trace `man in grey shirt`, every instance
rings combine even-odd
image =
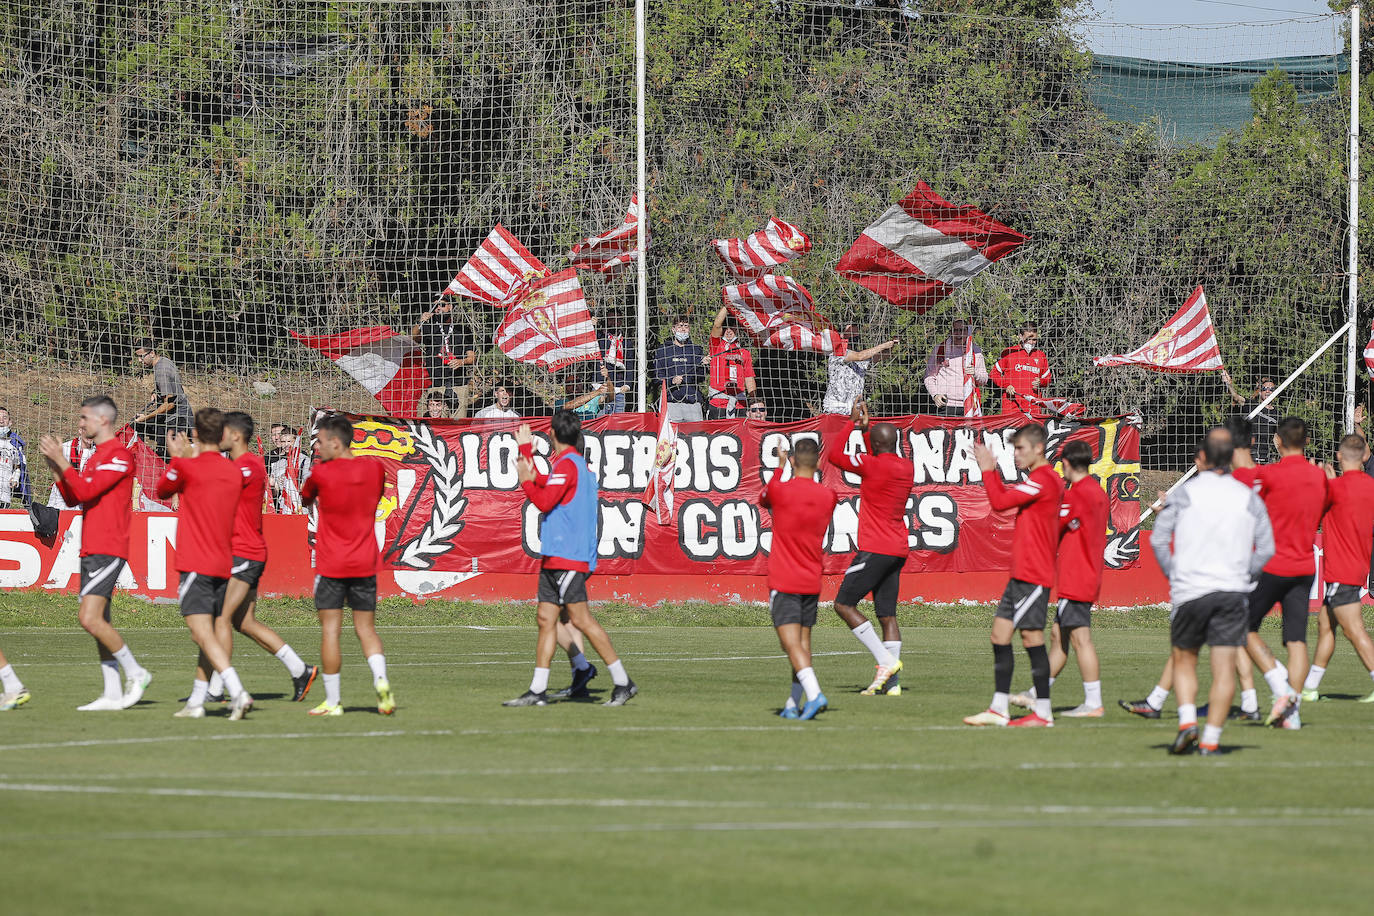
[[[170,431],[189,432],[193,425],[192,412],[176,366],[169,358],[160,355],[151,340],[145,338],[136,345],[135,356],[144,368],[153,370],[155,387],[154,395],[146,407],[131,421],[135,430],[163,459],[167,460],[166,439]]]
[[[860,350],[851,348],[842,356],[830,355],[828,359],[827,387],[822,404],[822,412],[849,415],[855,403],[864,398],[866,373],[873,358],[893,348],[899,341],[891,339],[869,348]],[[859,328],[852,323],[844,327],[842,336],[851,343],[856,340]]]
[[[1198,748],[1203,754],[1217,753],[1222,729],[1230,710],[1235,688],[1236,652],[1246,644],[1248,632],[1248,595],[1263,566],[1275,552],[1272,530],[1265,505],[1255,492],[1228,474],[1233,451],[1231,432],[1224,427],[1212,427],[1195,457],[1199,474],[1170,495],[1149,539],[1160,567],[1169,579],[1171,600],[1170,631],[1180,730],[1169,751],[1173,754],[1186,754]],[[1212,682],[1206,728],[1199,739],[1196,704],[1198,653],[1202,643],[1211,647]]]

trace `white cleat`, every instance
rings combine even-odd
[[[1029,692],[1023,692],[1011,696],[1009,701],[1013,705],[1030,710],[1034,710],[1035,700],[1035,696]]]
[[[1009,722],[1009,717],[993,710],[989,709],[963,719],[965,724],[973,726],[982,726],[1005,727]]]
[[[204,718],[206,714],[203,705],[192,705],[188,704],[172,715],[178,718],[192,718],[197,719]]]
[[[1090,706],[1086,704],[1082,705],[1060,713],[1063,717],[1072,718],[1100,718],[1105,715],[1103,706]]]
[[[121,698],[114,698],[102,696],[87,704],[77,707],[77,711],[119,711],[125,708]]]
[[[142,698],[153,677],[151,673],[145,669],[127,680],[121,703],[121,708],[127,709],[137,704]]]
[[[245,690],[234,698],[231,707],[229,717],[230,720],[240,720],[250,711],[253,705],[253,699],[249,693]]]

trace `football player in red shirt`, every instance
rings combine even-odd
[[[797,441],[790,456],[785,445],[778,448],[778,463],[760,495],[760,504],[771,511],[772,535],[768,566],[768,583],[770,590],[770,613],[782,647],[793,668],[792,692],[780,713],[783,718],[809,720],[828,707],[812,667],[810,645],[822,581],[822,560],[825,538],[837,499],[835,491],[814,480],[820,456],[817,441],[808,438]],[[792,478],[783,481],[783,465],[791,466]],[[806,701],[798,708],[803,695]]]
[[[900,574],[909,554],[907,503],[915,478],[914,463],[897,455],[897,429],[890,423],[871,424],[866,403],[857,400],[851,414],[855,428],[862,431],[866,452],[851,457],[844,452],[848,437],[836,437],[826,452],[827,461],[838,469],[861,477],[857,547],[834,602],[836,612],[875,659],[876,669],[874,680],[861,695],[900,695],[901,689],[896,677],[903,666],[900,660],[901,638],[896,616]],[[859,602],[871,592],[883,639],[879,639],[870,621],[856,609]]]
[[[203,718],[210,670],[218,673],[231,700],[230,720],[242,719],[253,705],[216,633],[215,622],[223,610],[225,590],[232,567],[232,540],[242,475],[218,449],[223,433],[223,414],[215,408],[202,408],[195,413],[195,444],[179,429],[168,433],[167,449],[171,460],[156,484],[156,496],[165,499],[180,494],[177,518],[176,568],[181,574],[178,596],[181,614],[199,650],[192,694],[176,717]]]
[[[1019,344],[1005,348],[990,371],[990,379],[1003,390],[1001,410],[1005,414],[1018,414],[1032,421],[1043,414],[1028,396],[1043,397],[1053,378],[1047,355],[1038,346],[1039,334],[1035,324],[1027,322],[1018,328]]]
[[[78,420],[79,435],[95,442],[96,449],[81,471],[76,471],[57,438],[45,434],[40,440],[40,449],[67,504],[82,506],[80,624],[97,642],[104,681],[103,695],[78,709],[85,711],[123,710],[139,702],[153,675],[139,664],[110,620],[111,595],[127,563],[135,463],[130,452],[115,435],[116,404],[107,396],[92,396],[82,402]],[[121,693],[120,668],[127,681]]]
[[[1029,474],[1025,480],[1008,486],[1000,478],[996,456],[982,443],[974,445],[974,456],[982,473],[990,505],[994,511],[1016,510],[1010,580],[997,609],[991,633],[994,662],[995,690],[991,706],[986,711],[964,718],[966,724],[978,726],[1004,726],[1009,724],[1033,727],[1053,726],[1049,687],[1049,661],[1044,639],[1049,591],[1054,582],[1059,530],[1059,511],[1065,483],[1045,458],[1046,430],[1042,425],[1032,424],[1021,427],[1013,437],[1016,465]],[[1011,637],[1018,628],[1030,660],[1036,696],[1034,712],[1012,722],[1009,718],[1009,695],[1014,666]]]
[[[1374,538],[1374,479],[1364,472],[1364,464],[1370,453],[1363,436],[1352,434],[1341,439],[1338,456],[1341,472],[1339,478],[1328,465],[1329,490],[1326,511],[1323,521],[1323,556],[1324,602],[1319,612],[1319,634],[1313,663],[1304,682],[1302,701],[1319,700],[1319,685],[1334,653],[1336,644],[1333,623],[1339,625],[1369,673],[1374,679],[1374,644],[1365,628],[1361,607],[1361,588],[1366,584]],[[1374,692],[1359,701],[1374,704]]]
[[[305,507],[317,506],[318,517],[315,548],[315,603],[321,626],[321,661],[326,698],[308,713],[312,716],[342,716],[340,639],[344,604],[350,607],[356,635],[374,679],[378,713],[389,715],[395,712],[396,702],[388,680],[382,643],[375,627],[379,552],[374,531],[377,507],[385,492],[386,472],[380,461],[352,454],[353,426],[345,416],[329,413],[317,423],[318,460],[300,492]]]

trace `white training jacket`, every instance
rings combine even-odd
[[[1266,562],[1273,556],[1275,549],[1270,521],[1261,498],[1226,472],[1205,470],[1170,494],[1151,534],[1151,545],[1162,571],[1170,578],[1171,603],[1176,606],[1215,592],[1249,592]]]

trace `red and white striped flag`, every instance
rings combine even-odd
[[[1084,404],[1072,401],[1066,398],[1042,398],[1026,393],[1025,398],[1040,410],[1043,415],[1064,418],[1072,418],[1086,415],[1087,409]]]
[[[807,350],[842,356],[848,351],[847,343],[814,308],[812,297],[802,284],[790,277],[769,274],[744,284],[725,286],[722,290],[722,302],[760,346],[788,350]]]
[[[665,385],[661,392],[659,407],[660,427],[656,442],[654,464],[642,501],[652,510],[653,516],[659,525],[668,525],[674,521],[674,483],[677,454],[677,440],[675,424],[669,419],[666,400],[667,393]]]
[[[421,352],[410,336],[400,334],[385,325],[353,329],[336,335],[308,336],[290,332],[293,337],[305,346],[320,351],[373,395],[392,416],[415,416],[419,397],[430,385],[430,376],[424,364]]]
[[[516,285],[548,274],[548,268],[499,222],[447,287],[445,293],[473,298],[494,305],[501,304]]]
[[[908,196],[888,209],[875,223],[867,227],[836,266],[836,271],[900,307],[923,312],[955,291],[958,287],[1027,241],[1028,237],[1000,223],[975,207],[951,205],[921,181]]]
[[[1151,339],[1131,353],[1094,357],[1094,364],[1102,367],[1133,366],[1164,372],[1188,373],[1218,370],[1224,368],[1203,288],[1198,286],[1188,300]]]
[[[1371,323],[1371,338],[1364,348],[1364,361],[1368,372],[1371,378],[1374,379],[1374,320]]]
[[[712,243],[718,255],[733,275],[740,278],[761,276],[772,268],[810,251],[812,244],[810,238],[796,226],[773,217],[766,227],[742,239],[715,239]]]
[[[553,371],[581,360],[597,359],[600,355],[595,328],[576,271],[569,268],[551,276],[539,278],[516,289],[503,304],[509,309],[496,334],[496,345],[513,360],[537,363]]]
[[[967,337],[961,365],[963,374],[963,398],[964,414],[966,418],[984,416],[981,404],[981,394],[974,373],[977,356],[971,332]]]
[[[632,199],[623,221],[619,226],[583,240],[574,245],[570,252],[571,266],[580,269],[591,269],[610,275],[617,273],[622,267],[634,262],[638,256],[638,227],[641,215],[637,193]],[[651,245],[646,224],[646,248]]]

